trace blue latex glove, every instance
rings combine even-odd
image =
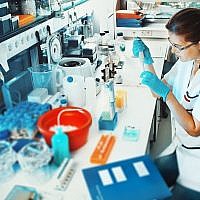
[[[144,57],[144,63],[147,64],[152,64],[153,62],[153,60],[150,53],[149,49],[143,42],[139,37],[136,37],[133,42],[133,46],[132,51],[135,57],[139,57],[139,52],[143,51]]]
[[[156,75],[149,71],[143,71],[140,76],[140,77],[142,80],[141,79],[141,83],[148,86],[153,92],[162,97],[165,102],[167,97],[167,96],[170,90],[168,86],[163,83]]]

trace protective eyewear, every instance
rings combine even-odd
[[[194,42],[186,46],[181,46],[177,44],[172,43],[170,40],[170,38],[168,38],[169,43],[175,48],[179,50],[180,52],[187,49],[192,46],[197,44],[199,42]]]

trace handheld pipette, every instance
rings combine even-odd
[[[145,71],[144,62],[144,55],[143,51],[140,51],[139,54],[140,66],[143,71]]]

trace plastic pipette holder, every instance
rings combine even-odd
[[[101,117],[100,117],[98,122],[99,124],[99,129],[102,130],[114,130],[117,124],[118,118],[117,112],[115,112],[114,117],[112,119],[108,117],[109,118],[105,118],[102,114]]]
[[[90,162],[92,163],[99,164],[105,164],[107,161],[112,149],[114,144],[116,140],[116,137],[112,135],[102,135],[93,152],[90,158]]]
[[[76,167],[74,162],[73,159],[66,159],[68,158],[64,159],[62,163],[58,169],[58,170],[55,174],[51,181],[52,184],[54,189],[62,191],[66,190],[69,184],[72,179],[75,172]]]
[[[138,141],[140,133],[140,130],[132,126],[125,126],[124,130],[123,137],[125,140],[134,141]]]

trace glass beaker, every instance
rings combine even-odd
[[[18,160],[20,165],[22,169],[28,172],[32,172],[39,168],[40,168],[48,164],[51,159],[52,154],[51,153],[49,148],[46,144],[46,143],[42,141],[40,142],[33,142],[26,145],[18,152]]]
[[[127,91],[123,89],[118,89],[116,90],[115,99],[115,105],[118,112],[121,112],[126,108],[127,104]]]
[[[63,73],[61,69],[52,64],[39,64],[39,65],[28,68],[28,69],[31,73],[32,77],[32,81],[33,87],[34,89],[39,88],[47,88],[50,95],[54,95],[57,91],[58,87],[59,87],[62,85]]]

